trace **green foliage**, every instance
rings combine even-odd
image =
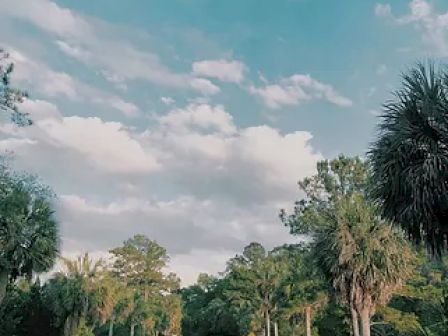
[[[182,327],[183,335],[188,336],[193,335],[197,336],[216,335],[226,335],[230,336],[239,334],[239,328],[237,316],[233,314],[232,306],[226,297],[225,291],[228,286],[228,280],[225,278],[216,278],[202,273],[198,278],[198,283],[182,290],[183,312]]]
[[[229,280],[229,287],[225,294],[235,307],[237,314],[243,317],[240,321],[240,329],[243,331],[257,331],[263,329],[264,317],[267,315],[275,316],[279,308],[279,296],[283,280],[287,273],[288,267],[285,259],[278,258],[270,253],[266,253],[265,249],[258,243],[250,243],[244,250],[242,255],[239,255],[229,261],[227,268],[227,276]]]
[[[316,174],[299,182],[299,186],[305,197],[295,202],[295,205],[292,213],[288,214],[285,210],[281,210],[280,217],[285,226],[289,227],[291,234],[312,234],[326,226],[326,216],[332,213],[335,203],[340,197],[348,196],[354,193],[365,194],[368,181],[368,174],[367,165],[358,157],[351,158],[341,155],[337,158],[329,161],[325,160],[318,162]]]
[[[372,173],[372,194],[382,206],[384,215],[391,220],[400,224],[415,242],[425,241],[433,254],[440,255],[441,251],[446,245],[445,241],[448,237],[448,172],[447,168],[448,162],[448,77],[445,69],[437,69],[432,65],[420,64],[403,75],[402,88],[395,93],[395,99],[387,103],[378,129],[379,134],[369,153]]]
[[[172,274],[165,275],[163,271],[169,260],[166,250],[155,242],[142,235],[137,235],[132,238],[125,241],[122,247],[118,247],[109,251],[115,258],[113,267],[116,276],[130,286],[136,287],[142,290],[146,296],[161,290],[176,290],[179,286],[179,280]]]
[[[28,114],[20,111],[17,106],[17,103],[21,103],[25,97],[27,97],[26,93],[16,88],[12,88],[10,84],[11,80],[11,76],[14,69],[14,65],[9,60],[9,54],[0,48],[0,110],[9,114],[13,122],[20,126],[27,126],[32,124],[31,118],[29,120]]]
[[[4,296],[7,283],[12,283],[19,277],[25,276],[29,278],[35,273],[48,271],[52,267],[57,256],[59,248],[58,225],[54,217],[52,201],[53,196],[49,189],[32,176],[14,173],[3,163],[0,167],[0,304]]]

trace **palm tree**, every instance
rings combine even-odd
[[[402,88],[395,93],[395,99],[385,104],[382,119],[379,125],[378,139],[373,143],[369,153],[369,158],[372,168],[372,193],[382,206],[386,217],[391,220],[400,224],[415,242],[426,242],[432,253],[438,256],[447,245],[448,233],[448,74],[444,71],[436,69],[433,64],[420,64],[403,76]]]
[[[83,297],[83,302],[82,317],[86,318],[89,311],[90,305],[89,298],[93,292],[97,289],[99,277],[101,272],[104,261],[101,259],[94,261],[90,258],[87,252],[83,255],[79,256],[75,259],[70,259],[62,257],[61,259],[66,270],[63,273],[66,277],[71,278],[77,278],[81,279],[82,283],[82,289],[85,294]]]
[[[50,306],[53,312],[58,318],[59,325],[63,325],[63,330],[64,336],[73,336],[77,334],[81,323],[86,323],[96,304],[92,302],[97,294],[98,282],[102,264],[103,263],[101,259],[95,262],[90,259],[88,253],[73,260],[65,258],[61,258],[65,269],[57,273],[54,278],[50,280],[46,288]]]
[[[363,336],[370,336],[370,318],[374,313],[377,305],[387,302],[394,291],[398,289],[409,275],[410,262],[412,254],[404,235],[378,217],[377,209],[360,195],[355,193],[338,201],[334,212],[327,217],[327,226],[317,234],[313,249],[316,256],[316,261],[331,282],[340,299],[348,304],[352,310],[355,334],[360,334],[355,328],[359,317]]]
[[[59,251],[58,225],[54,217],[54,213],[51,201],[52,194],[47,187],[43,186],[30,176],[22,176],[11,174],[5,166],[0,166],[0,304],[5,296],[8,283],[13,281],[20,276],[25,276],[30,280],[34,272],[44,272],[49,270],[53,265]]]

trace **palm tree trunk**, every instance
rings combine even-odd
[[[269,311],[266,311],[266,336],[270,336],[271,335],[270,326],[270,320]]]
[[[2,269],[0,272],[0,304],[1,304],[5,297],[8,283],[8,273],[6,269]]]
[[[307,336],[311,336],[311,306],[310,308],[309,306],[305,308],[306,322],[306,334]]]
[[[360,313],[361,326],[362,330],[362,336],[370,336],[370,310],[367,308],[363,308]]]
[[[353,332],[353,336],[360,336],[359,323],[358,314],[354,308],[352,306],[351,308],[352,324]]]
[[[109,327],[108,336],[113,336],[114,325],[114,321],[112,317],[109,322]]]
[[[135,330],[135,324],[133,323],[131,323],[130,336],[134,336]]]
[[[278,336],[278,324],[276,320],[274,323],[274,336]]]

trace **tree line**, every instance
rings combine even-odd
[[[54,193],[36,177],[13,171],[5,160],[0,166],[0,335],[58,335],[71,336],[104,335],[179,335],[194,336],[217,335],[298,335],[347,335],[360,336],[381,335],[447,335],[448,329],[448,189],[448,76],[443,68],[430,64],[417,66],[404,74],[402,86],[384,106],[376,137],[365,158],[344,156],[318,162],[315,174],[298,182],[302,197],[293,203],[292,210],[280,210],[280,221],[301,243],[275,247],[269,250],[254,241],[228,261],[224,270],[217,276],[201,274],[195,284],[181,289],[177,275],[166,271],[169,258],[166,250],[155,241],[138,234],[109,251],[109,259],[93,259],[87,254],[72,259],[60,256],[58,223],[54,216]],[[31,117],[20,112],[18,106],[27,94],[11,87],[12,64],[8,63],[8,54],[0,50],[0,106],[20,127],[32,124]],[[48,273],[56,265],[59,270]]]

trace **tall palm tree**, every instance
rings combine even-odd
[[[334,212],[328,216],[327,221],[328,225],[317,234],[314,246],[314,251],[318,264],[322,269],[343,301],[347,303],[355,314],[354,322],[360,317],[362,336],[370,336],[370,318],[374,313],[377,305],[387,302],[394,291],[398,289],[409,275],[410,262],[412,258],[412,253],[403,234],[381,220],[378,215],[375,207],[358,194],[354,194],[338,201]]]
[[[28,176],[19,176],[12,173],[4,166],[0,166],[0,304],[5,296],[8,282],[13,282],[18,276],[25,276],[30,280],[34,272],[46,272],[52,267],[57,256],[59,248],[58,225],[54,217],[53,207],[51,201],[52,195],[48,188],[40,184],[34,179]]]
[[[87,252],[80,256],[75,259],[71,259],[62,257],[61,259],[66,270],[62,273],[67,277],[72,278],[77,278],[81,279],[82,283],[82,288],[85,295],[83,297],[83,302],[82,317],[86,318],[90,308],[89,298],[98,287],[99,277],[104,263],[103,259],[93,260],[90,258]]]
[[[381,122],[379,124],[378,135],[369,152],[369,158],[372,168],[372,193],[382,206],[387,218],[400,224],[415,242],[426,242],[432,253],[438,256],[447,245],[448,232],[448,72],[435,68],[434,64],[420,64],[403,76],[402,88],[395,93],[395,99],[385,104]]]

